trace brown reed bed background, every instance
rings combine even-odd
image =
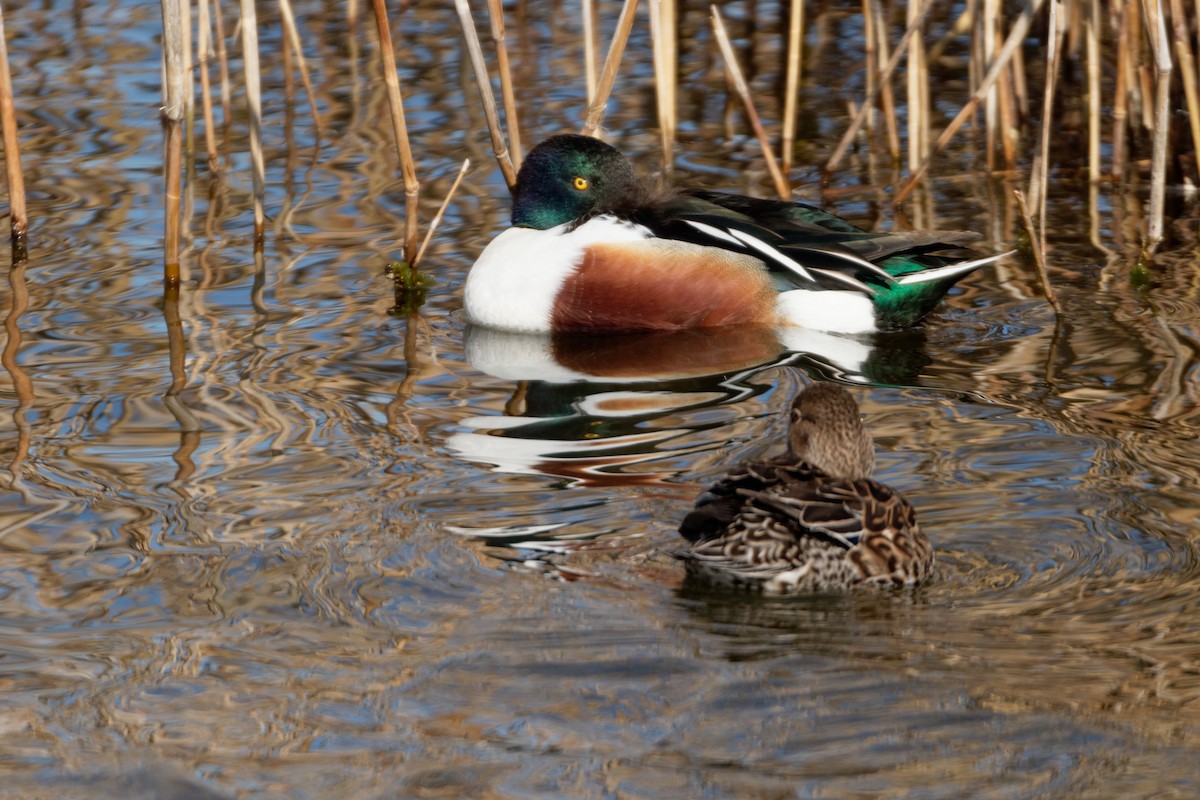
[[[1028,0],[1020,4],[975,0],[949,8],[931,1],[905,3],[862,0],[863,96],[844,98],[854,113],[841,141],[824,162],[822,174],[831,183],[851,149],[865,150],[897,168],[890,192],[893,204],[905,203],[949,142],[964,138],[964,125],[983,132],[974,139],[989,170],[1018,176],[1025,184],[1033,253],[1042,264],[1048,180],[1065,178],[1094,187],[1107,182],[1136,193],[1148,190],[1147,211],[1140,237],[1139,264],[1148,265],[1163,238],[1167,189],[1195,185],[1199,181],[1200,107],[1196,54],[1200,47],[1200,0]],[[163,271],[168,284],[178,280],[181,150],[196,135],[195,76],[199,76],[202,124],[211,170],[220,170],[218,138],[230,123],[231,81],[242,80],[248,112],[256,245],[265,237],[263,125],[255,2],[243,0],[236,10],[215,0],[163,0],[165,230]],[[673,0],[582,3],[545,10],[520,1],[513,7],[518,21],[539,13],[581,14],[588,103],[581,113],[583,133],[600,132],[609,92],[620,91],[620,68],[624,58],[651,59],[655,76],[657,120],[665,175],[670,173],[678,124],[678,44],[685,16],[702,10]],[[782,118],[766,118],[743,75],[720,9],[707,9],[731,90],[739,97],[780,197],[791,196],[790,177],[800,145],[796,132],[798,90],[805,67],[806,21],[819,16],[801,0],[780,0],[777,6],[749,5],[747,15],[777,13],[785,19],[773,48],[786,54],[781,98],[764,104]],[[497,163],[511,188],[521,158],[520,105],[514,89],[506,38],[511,25],[500,2],[455,1]],[[418,265],[420,171],[409,144],[396,56],[406,48],[404,35],[392,42],[391,30],[405,15],[372,0],[373,30],[388,90],[392,134],[399,156],[406,200],[402,258],[409,269]],[[0,48],[0,120],[3,124],[14,252],[23,255],[27,228],[14,109],[23,101],[13,95],[6,53]],[[283,59],[303,82],[318,138],[323,127],[303,52],[305,37],[288,0],[280,0],[278,11]],[[946,71],[955,70],[969,80],[969,97],[947,125],[931,109]],[[1051,145],[1065,118],[1084,119],[1086,146],[1076,151]],[[625,48],[632,28],[649,25],[654,52],[628,54]],[[948,66],[947,50],[954,42],[968,42],[968,63]],[[241,74],[230,70],[229,38],[240,35]],[[216,123],[212,69],[215,58],[222,121]],[[479,41],[475,17],[487,19],[491,46]],[[352,0],[344,10],[352,21],[364,11]],[[500,86],[502,105],[494,101],[493,86]],[[606,58],[598,56],[606,37]]]

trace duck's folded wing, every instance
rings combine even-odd
[[[869,293],[892,283],[893,279],[886,271],[856,253],[847,243],[859,237],[868,239],[877,235],[859,231],[855,233],[835,233],[818,225],[806,226],[792,231],[786,221],[783,234],[773,228],[770,220],[760,220],[737,209],[720,205],[696,194],[678,193],[669,195],[636,215],[635,221],[651,230],[655,235],[754,255],[764,263],[780,283],[780,288],[804,288],[812,290],[854,290]]]
[[[788,464],[780,458],[745,463],[733,470],[698,497],[691,512],[686,515],[679,527],[680,534],[693,543],[719,536],[736,517],[746,502],[743,491],[760,492],[787,482],[801,479],[812,473],[807,465]]]
[[[941,266],[977,255],[965,246],[981,238],[979,234],[967,231],[889,232],[868,232],[821,208],[801,202],[786,202],[711,191],[699,190],[678,195],[664,204],[664,218],[696,222],[738,238],[736,231],[755,236],[779,254],[781,259],[767,260],[772,269],[787,271],[786,259],[802,266],[808,275],[797,273],[804,280],[812,280],[816,288],[845,289],[845,276],[873,287],[885,287],[901,275]]]
[[[876,533],[907,530],[915,522],[912,508],[902,496],[889,487],[869,479],[849,480],[823,478],[816,480],[792,483],[762,491],[739,489],[739,493],[754,507],[786,520],[797,537],[809,536],[848,550]]]
[[[704,190],[688,193],[692,196],[754,220],[776,233],[789,245],[811,240],[839,242],[860,257],[874,261],[896,254],[912,255],[959,249],[982,238],[979,233],[968,231],[927,231],[869,232],[820,207],[799,201],[788,202]]]

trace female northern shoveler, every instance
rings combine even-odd
[[[775,458],[741,465],[699,497],[679,529],[691,544],[684,557],[690,574],[713,583],[779,594],[819,591],[859,585],[893,586],[917,584],[932,571],[933,549],[916,522],[914,510],[898,492],[871,479],[874,463],[873,445],[850,394],[834,384],[816,384],[802,391],[792,403],[787,453]]]
[[[473,266],[465,283],[465,308],[472,323],[521,332],[666,330],[750,323],[792,325],[839,333],[863,333],[907,327],[919,322],[959,278],[1002,255],[964,261],[960,244],[979,237],[971,233],[869,233],[817,207],[703,190],[648,191],[618,150],[592,137],[560,134],[541,143],[529,153],[520,170],[514,190],[512,226],[492,241]]]

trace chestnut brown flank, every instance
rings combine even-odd
[[[591,246],[580,266],[565,282],[556,301],[552,319],[553,329],[560,331],[600,331],[672,330],[750,323],[773,324],[775,315],[776,292],[764,266],[753,257],[681,242],[651,239],[641,242]]]

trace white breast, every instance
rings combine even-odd
[[[467,316],[472,323],[499,329],[521,332],[549,332],[555,301],[563,284],[580,263],[587,248],[601,242],[638,241],[652,236],[646,228],[602,215],[566,233],[566,225],[546,230],[510,227],[488,245],[469,271],[464,288],[464,304]]]

